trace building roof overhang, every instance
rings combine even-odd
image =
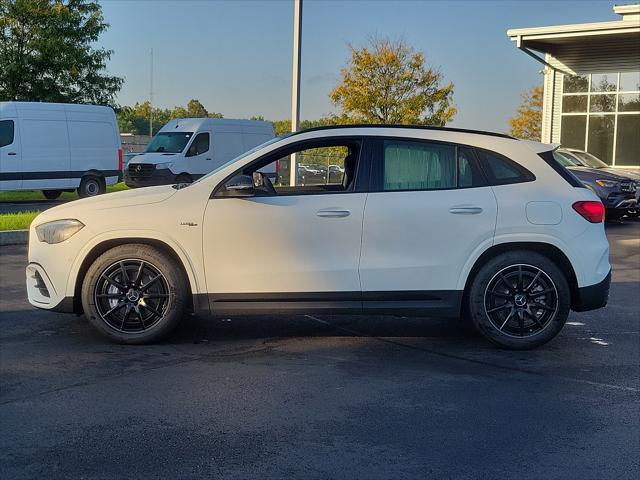
[[[543,63],[547,63],[531,51],[552,55],[557,58],[562,56],[563,52],[571,51],[573,55],[585,58],[602,49],[614,48],[625,45],[627,49],[629,45],[636,47],[640,59],[640,4],[615,6],[613,11],[623,15],[623,20],[592,23],[575,24],[539,27],[508,29],[507,34],[517,47]]]

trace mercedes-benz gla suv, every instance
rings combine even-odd
[[[341,313],[468,317],[483,336],[504,348],[525,349],[545,344],[562,329],[570,310],[583,311],[606,306],[610,280],[607,239],[603,228],[604,208],[597,196],[554,160],[551,146],[489,133],[452,129],[367,126],[316,128],[274,139],[235,159],[192,184],[153,187],[109,194],[68,203],[45,211],[32,222],[26,275],[29,300],[34,306],[48,310],[81,313],[104,335],[115,342],[134,344],[152,342],[169,333],[186,314]],[[338,165],[342,176],[311,185],[299,183],[297,165]],[[261,170],[278,172],[272,180]]]

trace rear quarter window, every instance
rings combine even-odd
[[[500,185],[529,182],[535,180],[535,176],[525,168],[514,161],[497,153],[480,149],[476,149],[476,154],[479,160],[481,167],[486,175],[488,180],[491,185]]]

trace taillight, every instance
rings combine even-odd
[[[604,221],[605,215],[605,209],[603,204],[599,201],[579,201],[572,204],[573,209],[577,212],[584,218],[588,221],[592,223],[600,223]]]
[[[123,152],[121,148],[119,148],[118,151],[118,170],[121,171],[122,171],[123,167]]]

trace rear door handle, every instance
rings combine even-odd
[[[18,155],[15,153],[17,152],[8,152],[8,154],[6,155],[13,156]]]
[[[341,218],[346,217],[350,215],[350,211],[346,210],[334,209],[322,209],[315,214],[319,217],[328,218]]]
[[[205,160],[209,161],[213,159],[211,158],[206,158]]]
[[[478,214],[482,213],[483,209],[478,206],[454,206],[449,209],[449,212],[453,214],[470,215]]]

